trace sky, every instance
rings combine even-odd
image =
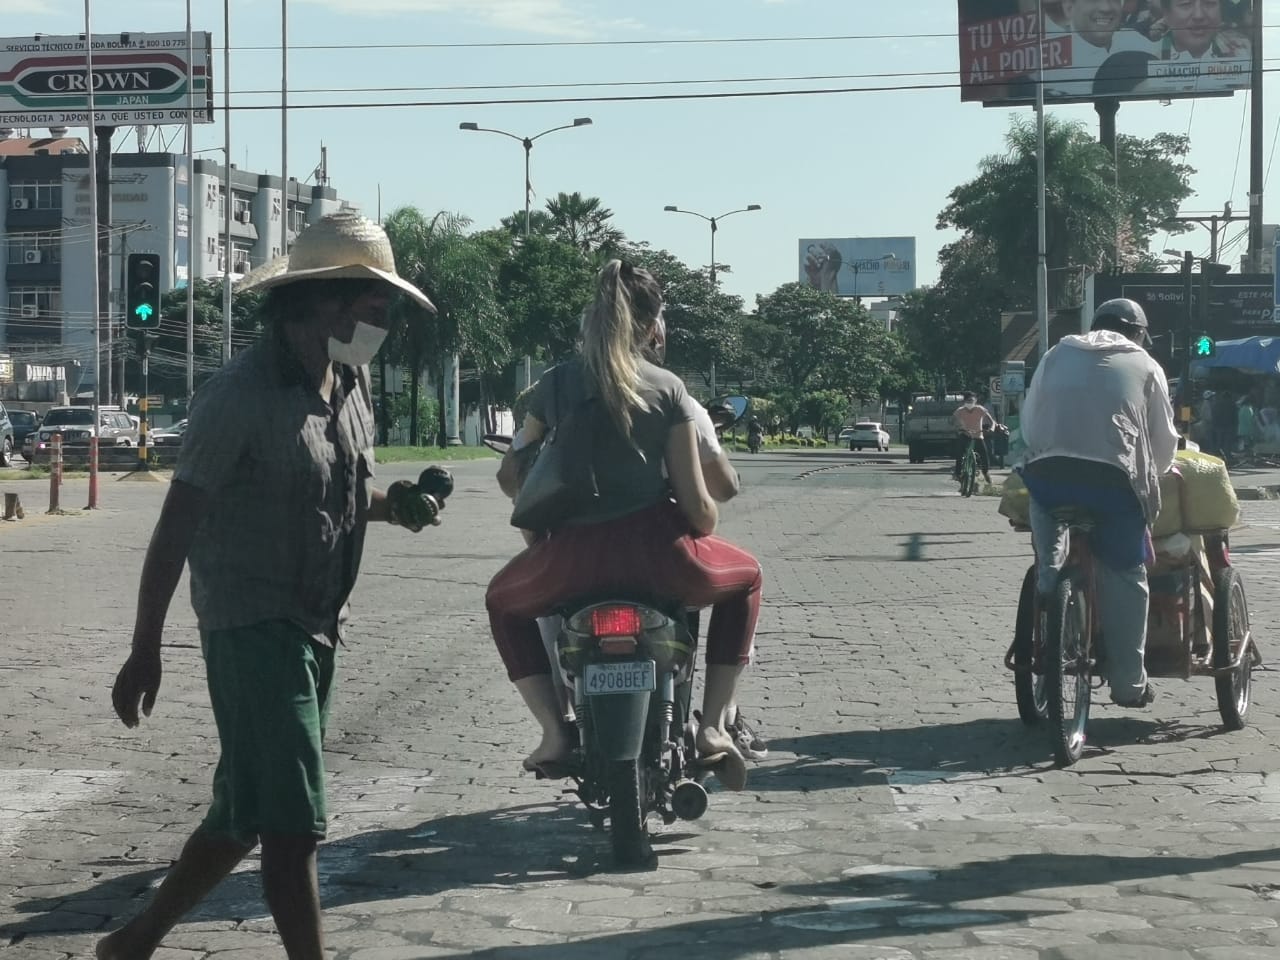
[[[754,203],[764,208],[723,221],[715,243],[722,287],[748,301],[798,277],[799,238],[916,236],[919,284],[937,280],[937,251],[955,235],[935,227],[950,190],[974,175],[983,156],[1002,152],[1012,110],[959,102],[956,0],[650,0],[643,4],[601,0],[288,0],[289,173],[304,180],[326,145],[331,184],[370,217],[405,204],[461,212],[483,229],[523,206],[523,150],[516,140],[458,129],[464,120],[528,136],[586,115],[593,125],[551,133],[533,146],[531,178],[537,207],[561,190],[599,196],[629,237],[662,247],[696,267],[710,262],[709,224],[662,210],[669,204],[715,216]],[[1194,192],[1182,212],[1248,211],[1248,95],[1226,98],[1122,105],[1117,129],[1132,136],[1191,132]],[[230,0],[232,162],[254,171],[280,171],[281,2]],[[91,0],[94,33],[184,31],[186,14],[179,0]],[[69,0],[0,0],[4,35],[79,34],[84,28],[83,4]],[[905,85],[948,84],[943,89],[638,102],[476,103],[482,101]],[[195,29],[213,33],[216,104],[221,107],[224,3],[193,0]],[[1272,72],[1265,79],[1266,156],[1279,129],[1280,79]],[[1199,230],[1153,244],[1208,254],[1208,234]],[[216,122],[196,128],[197,150],[222,147],[221,109]],[[1066,106],[1050,111],[1098,129],[1091,106]],[[775,42],[688,42],[801,37]],[[1280,213],[1274,200],[1265,209],[1267,223]],[[408,101],[442,106],[370,106]],[[1243,241],[1223,255],[1237,263]]]

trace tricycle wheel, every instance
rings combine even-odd
[[[1035,661],[1035,631],[1037,574],[1035,565],[1031,565],[1024,578],[1016,617],[1013,647],[1013,662],[1017,671],[1014,675],[1015,691],[1019,715],[1025,725],[1035,725],[1048,716],[1048,708],[1045,692],[1045,676],[1031,671]]]
[[[645,773],[639,760],[610,762],[607,772],[609,799],[610,833],[615,862],[622,866],[642,865],[651,859],[652,853],[646,821],[644,778]]]
[[[1232,567],[1223,567],[1214,574],[1213,649],[1213,665],[1218,669],[1229,666],[1236,655],[1240,656],[1239,666],[1228,675],[1220,675],[1215,678],[1218,705],[1223,724],[1230,730],[1241,730],[1245,725],[1251,694],[1252,660],[1250,652],[1244,649],[1244,642],[1249,632],[1249,619],[1242,579]]]
[[[1055,761],[1060,768],[1073,764],[1082,755],[1090,707],[1091,686],[1090,643],[1091,620],[1089,605],[1092,600],[1085,588],[1085,580],[1077,570],[1063,570],[1048,605],[1043,639],[1044,645],[1045,693],[1051,727]]]

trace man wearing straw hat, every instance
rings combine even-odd
[[[186,563],[222,753],[214,776],[212,805],[153,899],[143,912],[97,944],[99,960],[149,958],[170,929],[260,842],[264,893],[290,960],[321,960],[323,948],[315,853],[326,826],[322,742],[333,676],[335,648],[341,639],[369,520],[382,520],[416,531],[439,522],[440,503],[404,480],[383,492],[372,488],[374,417],[367,367],[390,327],[388,308],[396,293],[404,293],[424,310],[435,311],[427,297],[397,275],[390,244],[380,225],[344,212],[325,218],[300,234],[290,257],[265,267],[245,284],[265,291],[263,337],[224,366],[194,397],[179,461],[144,562],[131,653],[114,683],[113,706],[126,727],[139,725],[139,709],[149,717],[161,683],[161,636],[167,609]]]

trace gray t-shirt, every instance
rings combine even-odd
[[[668,496],[669,486],[663,471],[666,442],[672,426],[693,420],[696,403],[689,395],[681,378],[665,370],[642,360],[638,391],[644,406],[632,411],[632,435],[629,439],[621,433],[598,400],[591,405],[596,411],[593,463],[600,497],[583,505],[583,511],[569,522],[573,524],[597,523],[634,513],[658,503]],[[551,425],[553,402],[557,417],[563,417],[573,405],[595,395],[594,385],[588,383],[581,360],[575,359],[551,368],[534,387],[528,401],[528,412],[542,423]],[[560,381],[554,402],[550,393]]]
[[[210,512],[200,526],[189,556],[192,604],[203,632],[280,619],[296,624],[321,644],[330,645],[341,638],[347,602],[360,565],[374,466],[374,420],[367,368],[340,367],[333,406],[323,401],[275,330],[267,330],[259,342],[234,357],[195,395],[174,478],[203,490],[210,497]]]

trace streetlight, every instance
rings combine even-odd
[[[502,135],[521,142],[525,155],[525,209],[524,236],[528,238],[530,231],[530,197],[531,193],[530,170],[530,156],[534,141],[550,133],[561,130],[590,125],[594,122],[588,117],[575,118],[572,123],[551,128],[531,137],[522,137],[503,130],[484,128],[473,122],[464,122],[459,124],[459,130],[478,132],[490,132]]]
[[[758,204],[750,204],[745,207],[727,212],[718,216],[710,216],[690,210],[682,209],[674,205],[666,205],[663,211],[691,215],[702,219],[710,223],[711,241],[710,281],[714,291],[717,286],[717,272],[715,256],[715,240],[719,221],[737,213],[752,212],[761,210],[762,206]],[[712,396],[716,394],[716,362],[712,360],[710,368],[710,385]]]
[[[858,277],[860,270],[860,263],[864,265],[869,264],[877,264],[890,261],[897,261],[895,253],[889,253],[880,257],[872,259],[864,259],[860,261],[856,259],[852,260],[847,264],[854,273],[854,282],[853,295],[860,303],[860,295],[858,291]]]

